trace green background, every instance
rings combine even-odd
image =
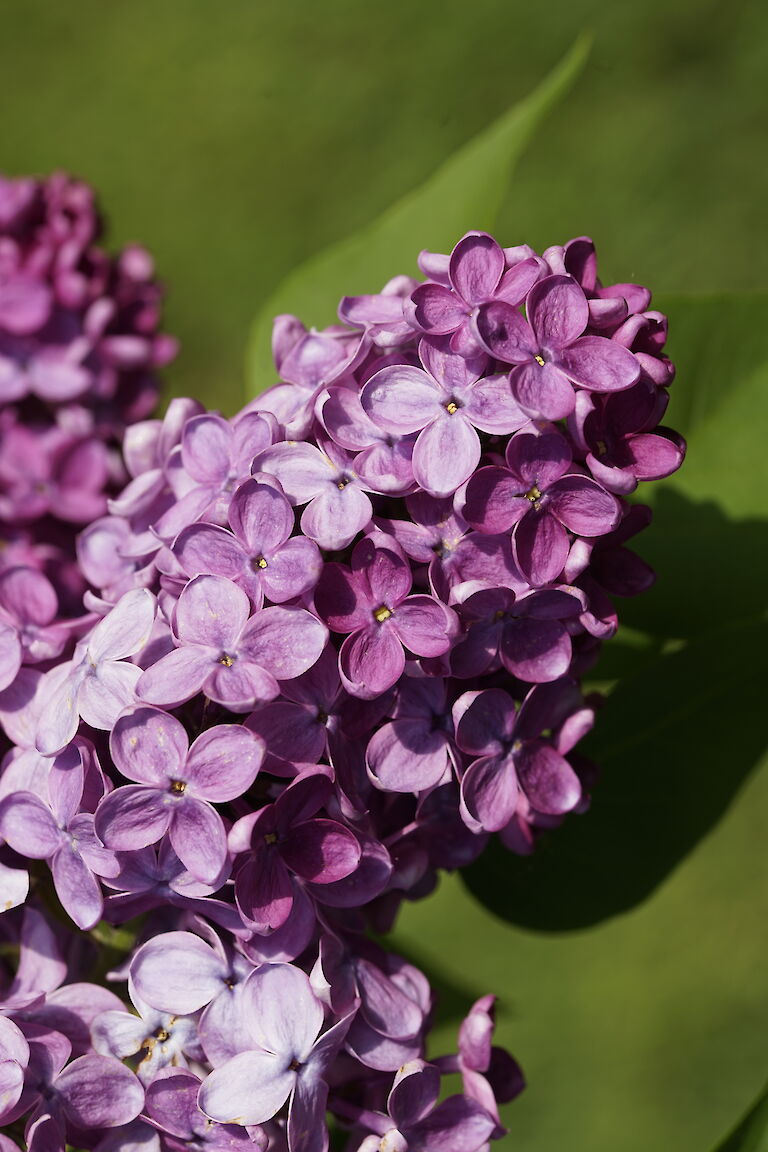
[[[570,822],[529,862],[492,854],[467,879],[473,895],[454,877],[430,901],[405,909],[397,940],[436,975],[444,1005],[437,1043],[449,1042],[470,999],[492,989],[500,993],[500,1034],[524,1065],[531,1086],[504,1114],[512,1132],[502,1146],[526,1152],[708,1152],[745,1114],[768,1076],[768,1009],[765,834],[768,773],[756,771],[764,747],[766,511],[767,318],[768,182],[765,85],[768,72],[768,4],[554,0],[534,5],[512,0],[372,4],[299,0],[101,0],[4,0],[0,5],[0,66],[3,83],[0,168],[11,174],[66,168],[95,183],[109,215],[111,242],[145,242],[170,286],[167,325],[183,342],[168,388],[232,413],[245,397],[244,357],[253,319],[291,269],[367,224],[539,83],[585,28],[595,39],[581,77],[539,128],[505,188],[496,232],[506,245],[526,241],[540,248],[586,231],[597,241],[604,278],[650,283],[672,318],[671,350],[680,367],[669,421],[687,434],[691,449],[684,471],[651,494],[657,518],[639,548],[661,571],[659,585],[623,613],[630,626],[605,654],[596,674],[613,691],[591,746],[604,772],[590,815]],[[374,283],[349,283],[349,291],[375,290]]]

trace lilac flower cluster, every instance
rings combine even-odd
[[[123,441],[129,483],[78,539],[78,563],[88,584],[86,625],[60,639],[41,610],[18,644],[59,645],[42,668],[7,666],[0,720],[11,742],[0,778],[0,903],[16,908],[26,900],[28,859],[35,889],[50,879],[64,910],[81,930],[142,917],[136,949],[113,975],[127,980],[130,1002],[91,1011],[70,992],[70,1019],[88,1049],[68,1064],[70,1033],[55,1013],[41,1022],[10,1012],[0,1116],[26,1117],[28,1147],[103,1149],[256,1146],[290,1152],[326,1152],[328,1113],[348,1134],[349,1152],[479,1152],[502,1133],[497,1106],[523,1087],[515,1061],[492,1045],[492,996],[478,1001],[461,1027],[457,1054],[425,1059],[433,996],[424,974],[368,937],[391,929],[400,902],[431,892],[440,871],[470,864],[494,831],[512,851],[530,852],[540,831],[585,808],[593,767],[573,750],[595,719],[579,680],[618,623],[611,597],[641,592],[653,575],[624,544],[649,520],[646,508],[625,501],[640,481],[666,476],[683,460],[683,441],[660,425],[673,370],[663,351],[667,324],[638,285],[600,286],[591,241],[580,239],[538,255],[528,248],[503,249],[486,233],[468,233],[449,256],[422,253],[423,283],[399,276],[378,295],[343,299],[340,326],[316,333],[287,315],[274,323],[274,354],[280,380],[230,421],[185,399],[172,402],[164,419],[135,422]],[[442,1075],[461,1074],[463,1091],[439,1103]]]
[[[45,180],[0,178],[0,571],[22,566],[39,570],[52,582],[65,615],[74,615],[86,587],[74,561],[75,531],[106,511],[106,500],[126,482],[119,446],[126,426],[151,414],[159,393],[156,369],[174,356],[176,342],[158,332],[161,295],[149,253],[132,245],[113,258],[98,245],[101,223],[90,187],[60,172]]]

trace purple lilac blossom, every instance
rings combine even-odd
[[[61,203],[43,228],[36,182],[0,182],[0,358],[27,346],[26,375],[0,367],[9,398],[0,415],[0,515],[9,515],[0,578],[0,907],[0,1114],[31,1152],[87,1146],[97,1152],[270,1149],[280,1152],[327,1152],[328,1112],[364,1152],[482,1152],[503,1133],[498,1106],[523,1088],[518,1065],[492,1043],[493,996],[477,1000],[460,1030],[458,1051],[425,1063],[434,994],[424,973],[369,938],[391,930],[401,903],[427,895],[443,869],[467,866],[493,835],[522,855],[588,806],[595,769],[574,750],[595,719],[578,681],[619,621],[612,597],[638,594],[654,579],[646,563],[624,546],[650,519],[648,508],[622,500],[642,481],[670,474],[681,462],[684,445],[662,422],[674,371],[664,352],[666,322],[639,285],[600,285],[593,246],[584,236],[540,255],[524,245],[504,249],[484,233],[467,233],[450,255],[420,254],[426,285],[400,276],[376,294],[343,299],[340,326],[317,333],[287,315],[274,324],[277,384],[230,420],[189,400],[173,400],[162,420],[147,417],[146,348],[112,327],[117,315],[95,300],[80,333],[51,323],[111,265],[81,257],[92,250],[88,192],[60,185]],[[88,407],[97,350],[136,391],[123,390],[125,489],[102,403]],[[15,237],[38,225],[71,254],[39,277]],[[96,942],[121,941],[110,991],[91,981]],[[29,397],[10,399],[23,386],[56,412],[44,429],[29,418]],[[134,249],[123,268],[150,297],[151,271]],[[460,1073],[464,1092],[438,1103],[442,1074]],[[72,563],[72,525],[89,519],[82,531]],[[24,345],[44,330],[53,347]]]

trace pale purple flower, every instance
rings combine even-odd
[[[342,298],[338,310],[339,318],[345,323],[364,330],[369,339],[379,348],[388,349],[406,344],[414,335],[412,327],[404,317],[404,303],[418,286],[418,281],[411,277],[402,275],[389,280],[378,294]]]
[[[564,436],[548,424],[518,433],[510,439],[506,452],[506,467],[492,466],[481,469],[471,478],[466,488],[463,515],[478,530],[492,534],[502,533],[512,528],[515,559],[520,570],[532,585],[544,585],[558,578],[567,560],[570,544],[568,532],[587,537],[599,536],[614,530],[620,518],[619,502],[593,479],[572,470],[571,448]]]
[[[250,976],[243,987],[244,1035],[241,1042],[248,1046],[208,1076],[200,1088],[199,1103],[204,1114],[221,1123],[260,1124],[269,1120],[289,1101],[288,1138],[290,1152],[323,1152],[327,1147],[325,1112],[328,1088],[323,1076],[344,1040],[350,1021],[346,1017],[321,1034],[324,1013],[304,971],[289,965],[265,965]]]
[[[570,276],[548,276],[532,287],[526,302],[528,321],[524,319],[518,310],[503,301],[489,305],[477,319],[477,332],[483,347],[498,360],[515,365],[510,374],[512,392],[520,407],[531,416],[555,420],[569,415],[575,404],[574,385],[598,392],[611,392],[630,387],[639,379],[640,366],[630,352],[615,342],[599,336],[583,335],[589,321],[589,305],[582,289]]]
[[[510,394],[506,377],[498,375],[481,378],[486,356],[468,358],[451,352],[445,342],[422,342],[418,348],[424,369],[403,365],[384,367],[367,382],[361,394],[362,406],[372,421],[385,432],[401,436],[418,433],[413,452],[413,473],[418,484],[433,496],[451,495],[469,478],[480,460],[481,446],[476,429],[495,434],[508,434],[528,423]]]
[[[15,626],[21,651],[21,658],[27,663],[40,663],[54,659],[62,652],[73,631],[72,624],[59,621],[59,605],[54,587],[42,572],[26,567],[14,567],[0,573],[0,626],[4,626],[9,619]],[[4,664],[7,658],[5,651],[1,660]]]
[[[353,550],[351,568],[338,564],[327,564],[316,591],[316,608],[333,632],[347,633],[339,654],[339,665],[343,683],[351,694],[367,700],[377,696],[397,682],[406,665],[405,647],[417,656],[434,657],[448,651],[456,626],[455,613],[429,595],[409,595],[412,579],[409,565],[395,540],[380,532],[362,539]]]
[[[37,747],[44,755],[52,755],[64,748],[75,735],[80,717],[93,728],[109,731],[121,711],[136,701],[135,688],[142,670],[126,660],[139,652],[149,638],[155,616],[155,599],[147,590],[137,589],[125,594],[108,614],[77,647],[72,661],[58,666],[47,674],[46,686],[50,693],[41,713],[37,737]]]
[[[309,443],[284,441],[258,454],[253,464],[254,473],[264,472],[276,477],[293,505],[306,505],[300,520],[302,532],[322,548],[331,550],[343,548],[369,523],[372,513],[371,502],[354,470],[354,460],[346,451],[331,441],[324,441],[321,448]]]
[[[202,733],[190,746],[183,724],[160,709],[139,705],[119,715],[110,738],[110,750],[115,766],[123,776],[138,783],[115,789],[99,804],[95,819],[97,832],[107,846],[116,851],[128,851],[156,843],[167,832],[176,854],[193,876],[205,884],[215,881],[220,875],[226,859],[226,831],[221,818],[211,804],[228,802],[244,794],[255,780],[263,758],[264,744],[255,734],[240,725],[219,725]]]
[[[22,791],[12,793],[0,801],[0,834],[19,854],[28,858],[48,860],[52,873],[54,885],[63,907],[80,929],[89,929],[101,918],[103,900],[97,876],[115,874],[120,870],[114,854],[106,849],[94,830],[94,818],[89,812],[81,810],[85,778],[83,749],[75,745],[58,756],[52,763],[48,778],[48,804],[34,793]]]
[[[146,1090],[145,1112],[164,1135],[171,1138],[165,1141],[166,1146],[175,1149],[188,1149],[192,1152],[266,1152],[269,1142],[268,1134],[257,1126],[243,1127],[212,1122],[201,1111],[197,1102],[201,1081],[194,1073],[184,1069],[166,1067],[160,1071]]]
[[[171,541],[186,526],[203,518],[219,522],[225,520],[232,494],[238,485],[249,476],[253,458],[274,441],[275,423],[267,416],[256,412],[242,414],[232,422],[212,413],[193,417],[184,423],[179,456],[179,468],[167,474],[178,499],[155,523],[155,530],[164,541]]]
[[[239,485],[232,499],[228,513],[232,531],[210,524],[197,524],[184,529],[171,549],[187,575],[213,574],[231,579],[244,589],[256,608],[261,608],[265,597],[274,603],[283,603],[312,589],[319,578],[322,562],[316,543],[303,536],[291,537],[294,527],[294,512],[287,498],[273,486],[250,479]]]
[[[569,241],[566,245],[549,247],[542,256],[553,274],[571,275],[581,287],[589,301],[589,326],[598,329],[614,328],[630,314],[645,312],[650,303],[651,295],[649,290],[639,285],[628,283],[619,283],[603,287],[597,276],[597,260],[594,244],[590,237],[582,236]]]
[[[370,942],[359,941],[353,950],[339,958],[341,973],[352,981],[355,999],[359,1001],[359,1008],[351,1024],[346,1043],[347,1048],[364,1066],[381,1071],[394,1071],[406,1062],[424,1054],[424,1034],[432,1007],[432,991],[427,980],[419,970],[394,953],[387,953]]]
[[[279,693],[278,680],[288,680],[305,672],[318,658],[327,641],[327,630],[318,618],[302,608],[268,607],[250,615],[250,604],[246,593],[231,581],[219,576],[203,575],[194,578],[183,590],[176,605],[173,627],[177,648],[164,656],[142,674],[137,687],[138,695],[149,703],[174,706],[192,698],[199,692],[235,711],[250,711],[256,702],[274,699]]]
[[[379,493],[398,495],[411,490],[414,485],[412,458],[416,435],[402,435],[382,430],[366,413],[362,406],[359,393],[348,388],[337,387],[328,390],[327,395],[319,400],[319,416],[332,440],[345,450],[354,452],[353,469],[367,489]]]
[[[13,1111],[21,1096],[24,1086],[25,1073],[30,1057],[30,1050],[25,1036],[14,1022],[0,1014],[0,1122],[4,1121]]]
[[[473,322],[484,305],[493,300],[505,301],[512,305],[520,304],[542,273],[543,261],[532,255],[508,266],[505,252],[491,236],[482,232],[468,232],[456,245],[447,262],[446,275],[443,282],[426,282],[415,289],[406,308],[406,315],[413,327],[432,337],[450,334],[452,351],[464,355],[475,355],[480,351]]]
[[[106,496],[104,490],[108,477],[108,459],[104,445],[96,439],[75,437],[57,428],[39,428],[18,422],[0,429],[0,515],[8,521],[27,523],[48,515],[75,524],[85,523],[106,511]]]
[[[131,999],[137,1014],[122,1010],[111,1010],[97,1014],[91,1026],[92,1045],[96,1052],[123,1060],[139,1053],[143,1053],[136,1070],[140,1080],[146,1085],[151,1083],[160,1070],[169,1066],[186,1068],[188,1059],[202,1061],[204,1056],[197,1034],[197,1024],[193,1017],[161,1012],[144,1003],[134,990]]]

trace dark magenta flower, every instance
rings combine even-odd
[[[343,683],[350,693],[368,700],[383,693],[398,680],[406,665],[405,647],[417,656],[432,657],[441,655],[449,649],[456,625],[453,611],[428,595],[409,595],[412,577],[405,557],[394,539],[380,532],[357,543],[352,555],[351,569],[339,564],[327,564],[316,591],[316,608],[333,632],[346,633],[339,655],[339,665]]]
[[[498,360],[515,365],[510,374],[512,392],[520,407],[531,416],[555,420],[567,416],[573,409],[575,401],[574,385],[598,392],[613,392],[629,387],[639,379],[640,366],[627,349],[603,337],[583,334],[589,322],[589,305],[582,289],[570,276],[549,276],[532,287],[526,302],[528,321],[512,305],[502,302],[491,304],[477,318],[477,332],[483,347]]]

